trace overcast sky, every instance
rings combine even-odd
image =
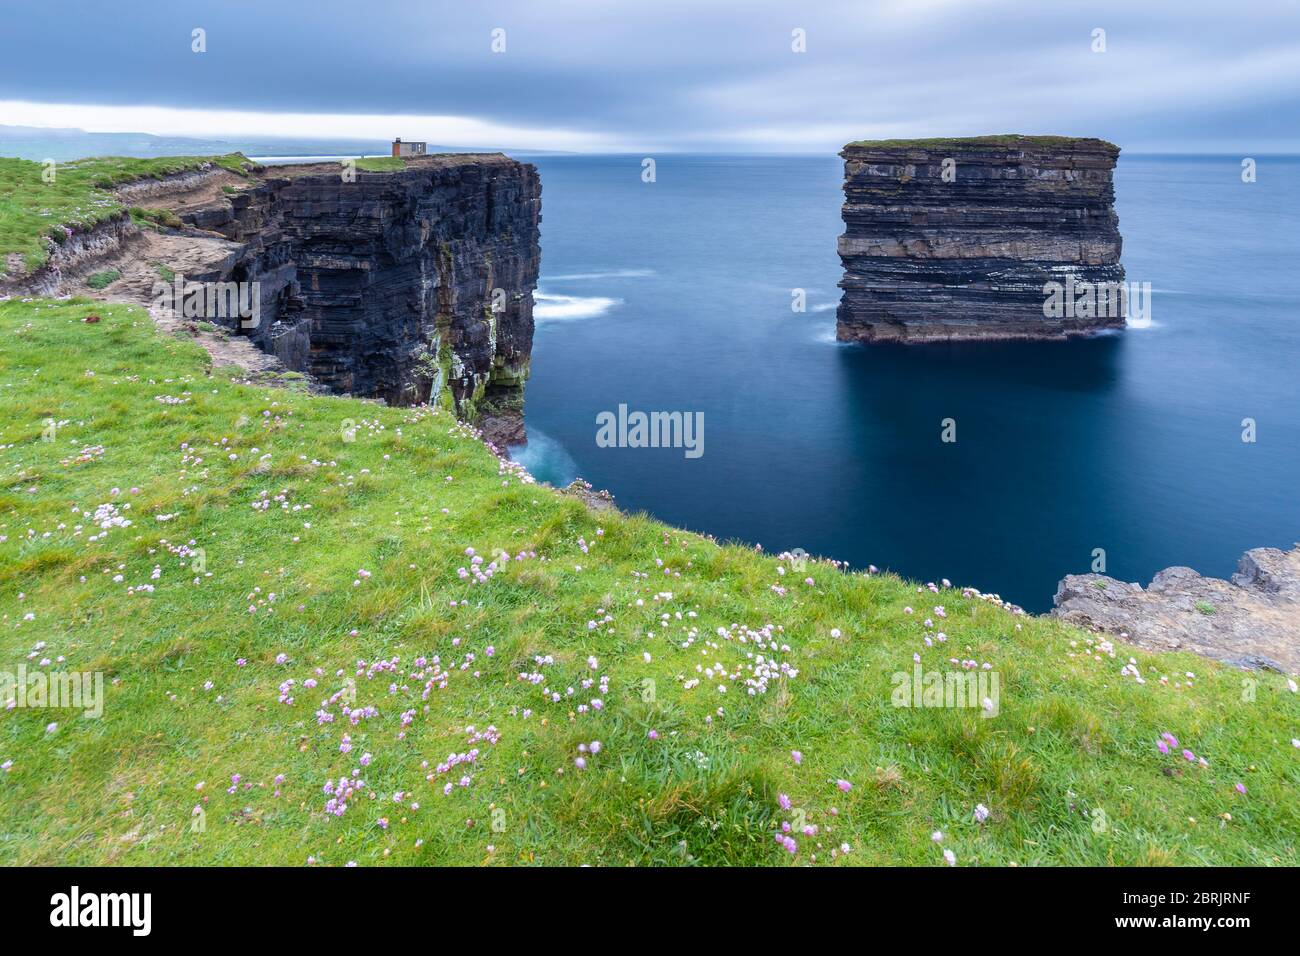
[[[1173,0],[638,0],[314,0],[291,3],[243,0],[47,0],[8,5],[0,22],[0,124],[57,126],[217,138],[286,135],[425,139],[443,145],[646,152],[670,150],[834,151],[851,139],[1015,132],[1102,136],[1130,150],[1257,152],[1300,151],[1300,2]],[[207,53],[192,53],[191,30],[205,29]],[[792,30],[806,31],[806,53],[792,52]],[[505,30],[505,53],[492,52],[492,30]],[[1095,28],[1105,29],[1105,52],[1093,52]]]

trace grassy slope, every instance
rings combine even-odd
[[[1018,617],[953,589],[934,594],[892,577],[841,573],[824,563],[781,577],[778,559],[705,540],[640,517],[592,514],[578,501],[513,477],[444,414],[236,384],[189,342],[159,336],[139,309],[74,301],[0,304],[0,662],[107,672],[107,706],[98,721],[64,710],[0,710],[0,854],[5,863],[422,863],[545,863],[940,864],[946,847],[960,863],[1297,863],[1300,708],[1280,677],[1262,674],[1254,702],[1243,702],[1243,675],[1189,655],[1133,654],[1148,682],[1120,675],[1129,654],[1085,656],[1085,635],[1048,620]],[[990,662],[1002,679],[1001,714],[982,720],[973,710],[893,708],[889,674],[910,669],[914,652],[933,670],[955,657]],[[777,658],[799,668],[758,695],[696,668],[751,665],[754,646],[715,633],[734,624],[779,627]],[[378,709],[370,719],[317,724],[316,709],[362,667],[398,658],[395,672],[356,677],[356,706]],[[457,577],[467,549],[538,552],[477,585]],[[367,786],[341,817],[326,816],[324,784],[356,770]],[[773,829],[796,812],[821,829],[791,856],[774,842]],[[115,501],[133,523],[94,540],[85,512]],[[1155,739],[1167,730],[1210,762],[1206,769],[1156,753]],[[542,685],[576,694],[552,704],[517,674],[538,670],[534,655],[554,655]],[[477,764],[435,769],[491,724],[501,742],[480,742]],[[944,605],[947,644],[926,648],[923,618]],[[168,549],[190,540],[206,551],[206,578]],[[421,699],[435,654],[447,678]],[[577,770],[578,744],[595,740],[604,748]],[[473,782],[445,797],[441,786],[465,771]],[[202,803],[207,829],[191,831],[191,810]],[[60,422],[53,442],[40,439],[48,418]],[[983,825],[971,819],[977,802],[992,810]],[[580,686],[607,674],[608,692]],[[576,712],[599,693],[604,709]],[[293,704],[278,700],[289,678]]]
[[[182,156],[145,159],[122,157],[93,158],[58,164],[54,169],[54,181],[48,183],[42,178],[45,168],[41,163],[0,156],[0,273],[4,270],[6,253],[19,253],[24,255],[28,271],[33,271],[45,262],[46,254],[45,238],[60,236],[59,226],[87,229],[122,212],[124,208],[106,189],[130,181],[173,174],[195,168],[206,162],[215,163],[242,175],[246,160],[239,154],[204,157]]]

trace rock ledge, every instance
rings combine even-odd
[[[1100,574],[1070,575],[1060,581],[1051,614],[1069,623],[1118,636],[1136,645],[1155,651],[1186,650],[1235,666],[1270,669],[1293,674],[1300,671],[1300,543],[1292,551],[1260,547],[1245,552],[1231,581],[1205,577],[1188,567],[1171,567],[1156,574],[1147,589]]]

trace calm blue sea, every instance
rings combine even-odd
[[[873,347],[835,344],[842,163],[837,158],[658,156],[656,183],[642,183],[640,157],[533,157],[543,179],[542,274],[526,414],[531,444],[515,453],[539,478],[562,484],[578,475],[613,492],[621,506],[722,538],[814,553],[993,591],[1032,610],[1046,610],[1061,575],[1091,570],[1094,549],[1104,549],[1108,574],[1144,583],[1160,568],[1181,563],[1212,575],[1230,575],[1241,552],[1262,545],[1290,547],[1300,531],[1300,158],[1259,157],[1258,182],[1242,183],[1239,157],[1124,156],[1117,171],[1117,200],[1128,278],[1154,287],[1152,328],[1072,342]],[[688,460],[681,450],[598,448],[595,416],[622,403],[631,409],[704,412],[704,455]],[[957,420],[957,442],[939,441],[943,418]],[[791,289],[806,289],[807,312],[791,312]],[[1257,421],[1257,442],[1242,442],[1244,418]]]

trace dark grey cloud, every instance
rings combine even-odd
[[[1274,2],[1141,4],[1126,0],[895,0],[807,3],[727,0],[424,2],[318,0],[312,3],[146,0],[123,4],[58,1],[9,7],[0,36],[0,100],[304,113],[457,115],[521,130],[561,127],[593,134],[627,148],[825,149],[857,136],[1023,131],[1102,135],[1136,148],[1289,149],[1300,141],[1300,5]],[[207,53],[192,54],[189,34],[197,26],[207,31]],[[807,53],[791,52],[791,30],[806,30]],[[506,53],[491,53],[491,30],[506,30]],[[1106,53],[1091,52],[1093,28],[1106,29]]]

